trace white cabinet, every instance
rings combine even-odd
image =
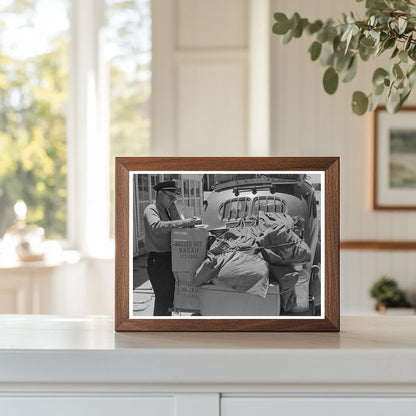
[[[15,416],[29,413],[35,416],[75,415],[108,416],[123,414],[154,416],[276,416],[280,415],[303,416],[388,416],[395,414],[402,416],[416,416],[416,316],[397,316],[345,317],[341,319],[341,333],[114,333],[114,320],[104,317],[89,317],[67,318],[43,315],[0,315],[0,415]]]
[[[0,398],[0,407],[2,414],[9,416],[20,416],[30,413],[31,416],[52,416],[56,415],[63,416],[116,416],[123,415],[146,416],[175,416],[175,398],[172,396],[168,397],[164,396],[154,397],[103,397],[91,395],[87,397],[71,396],[61,397],[44,395],[40,397],[23,397],[19,396],[14,398]]]
[[[376,416],[390,416],[396,414],[402,416],[414,416],[416,413],[416,398],[331,398],[327,397],[313,398],[298,397],[294,398],[253,397],[237,398],[224,397],[221,401],[221,416],[251,416],[255,415],[262,416],[293,415],[318,416],[351,416],[355,415]]]

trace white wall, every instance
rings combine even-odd
[[[342,12],[355,11],[363,17],[363,5],[351,0],[171,0],[154,0],[154,19],[153,106],[153,155],[208,156],[271,155],[276,156],[341,156],[341,240],[415,240],[416,212],[373,212],[370,207],[372,168],[372,123],[370,114],[360,117],[353,115],[350,106],[352,92],[357,89],[370,92],[372,71],[382,62],[359,63],[359,74],[350,84],[341,84],[335,96],[328,96],[322,89],[323,67],[310,60],[307,50],[312,40],[308,37],[293,40],[289,45],[281,45],[281,38],[271,34],[272,12],[281,11],[291,14],[295,11],[311,19],[341,16]],[[400,252],[378,251],[341,251],[341,310],[343,314],[370,313],[373,303],[367,292],[372,283],[383,274],[390,274],[416,298],[415,255],[414,251]],[[270,35],[261,35],[266,24]]]
[[[360,117],[353,115],[350,108],[352,91],[359,89],[369,93],[371,89],[371,78],[374,68],[382,64],[382,58],[370,63],[359,63],[358,77],[348,84],[341,84],[334,97],[327,95],[322,88],[322,77],[325,69],[315,62],[311,62],[307,50],[312,40],[308,37],[293,40],[289,45],[282,45],[279,37],[272,35],[272,80],[271,141],[272,155],[287,156],[317,156],[332,155],[341,157],[341,240],[416,240],[416,212],[372,211],[370,205],[372,169],[372,122],[370,114]],[[343,314],[371,312],[373,303],[367,294],[372,282],[385,273],[395,277],[403,288],[416,295],[415,251],[341,251],[341,310]],[[290,0],[272,0],[272,11],[282,11],[290,15],[295,11],[310,19],[342,16],[342,12],[361,11],[357,14],[363,16],[363,5],[349,0]],[[415,95],[410,97],[409,103],[415,103]]]
[[[248,123],[248,52],[249,43],[248,24],[249,0],[153,0],[153,50],[152,75],[153,79],[152,134],[152,155],[204,156],[227,155],[245,155],[247,151]]]

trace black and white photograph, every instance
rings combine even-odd
[[[262,317],[270,319],[320,319],[324,317],[324,262],[320,258],[324,251],[324,182],[324,171],[225,172],[139,172],[130,172],[130,211],[129,310],[130,319],[156,318],[189,319],[193,318]]]

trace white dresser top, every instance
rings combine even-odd
[[[105,317],[90,317],[70,318],[40,315],[24,316],[3,314],[0,318],[0,382],[35,383],[127,383],[177,385],[181,383],[189,385],[231,384],[246,383],[263,385],[281,383],[311,384],[352,383],[408,383],[416,386],[416,316],[374,316],[341,318],[341,333],[115,333],[113,319]]]

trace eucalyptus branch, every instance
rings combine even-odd
[[[365,62],[391,50],[391,66],[387,68],[377,68],[373,74],[372,85],[372,91],[369,95],[359,91],[354,92],[352,102],[352,109],[356,114],[361,115],[376,108],[383,96],[387,92],[386,101],[387,109],[391,112],[398,112],[414,87],[416,75],[416,22],[416,3],[410,0],[366,0],[366,19],[356,19],[353,14],[347,15],[334,26],[333,19],[328,19],[325,23],[320,20],[312,22],[296,13],[290,19],[283,13],[274,13],[276,22],[273,26],[273,32],[278,35],[283,35],[283,43],[288,43],[294,38],[298,38],[307,33],[315,38],[309,49],[310,56],[313,61],[319,60],[320,64],[326,68],[323,79],[323,87],[328,94],[334,94],[338,87],[339,81],[348,82],[354,78],[357,72],[357,61],[361,60]]]

